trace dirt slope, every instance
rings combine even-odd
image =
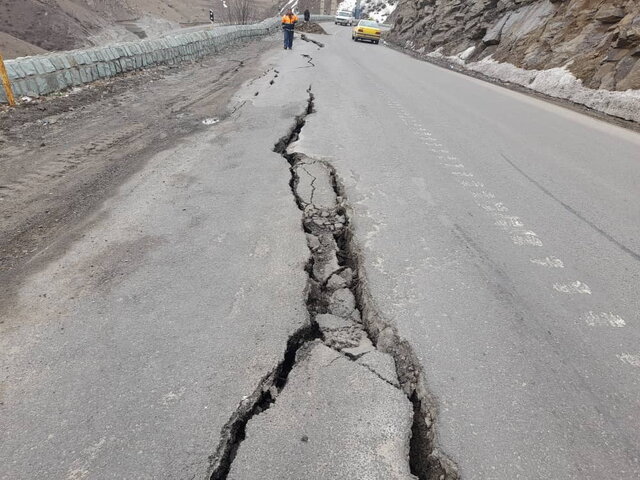
[[[479,60],[490,55],[497,61],[510,63],[526,69],[546,69],[565,66],[588,87],[612,90],[640,89],[640,0],[401,0],[393,18],[395,24],[389,40],[425,54],[440,48],[444,55],[454,55],[467,50],[466,60]]]
[[[41,48],[2,32],[0,32],[0,53],[6,58],[13,58],[19,56],[34,55],[46,52]]]
[[[208,12],[211,7],[215,11],[216,21],[226,21],[228,9],[225,9],[224,4],[230,5],[234,0],[173,0],[169,2],[162,0],[0,0],[0,31],[45,50],[63,50],[120,39],[129,40],[137,37],[126,36],[130,22],[144,17],[147,25],[154,24],[148,19],[156,19],[155,24],[159,25],[194,24],[208,22]],[[272,12],[274,0],[255,0],[254,12],[257,19],[261,19]],[[9,59],[13,56],[30,54],[29,49],[17,49],[14,54],[5,54]]]

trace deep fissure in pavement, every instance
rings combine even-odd
[[[301,35],[301,40],[304,40],[302,41],[313,43],[319,47],[319,49],[324,47],[324,44],[314,39],[307,37],[304,33],[302,34]]]
[[[436,447],[434,422],[436,414],[435,402],[426,387],[419,362],[411,346],[399,337],[394,327],[382,318],[367,287],[361,251],[353,235],[346,193],[334,167],[327,162],[311,159],[298,153],[289,153],[286,148],[297,140],[306,122],[306,117],[314,111],[314,97],[310,86],[308,103],[304,114],[297,117],[293,130],[276,144],[275,150],[286,158],[290,165],[291,175],[290,183],[296,203],[303,213],[303,226],[306,233],[320,239],[327,233],[325,226],[335,227],[329,229],[337,247],[335,252],[340,269],[334,273],[353,278],[348,288],[354,295],[358,319],[375,348],[391,355],[394,359],[400,386],[414,406],[414,418],[410,448],[410,464],[412,473],[422,479],[431,480],[458,479],[457,466]],[[298,193],[299,169],[306,171],[305,164],[320,163],[327,169],[337,201],[333,209],[314,209],[313,202],[305,202]],[[328,285],[334,274],[323,282],[313,276],[313,269],[310,273],[310,290],[318,292],[314,296],[320,299],[317,305],[309,305],[312,318],[325,312],[327,308]],[[316,262],[318,254],[310,243],[312,261]],[[310,195],[312,199],[315,192],[312,188]]]
[[[299,330],[289,338],[282,361],[265,377],[260,381],[258,386],[251,395],[242,401],[230,419],[222,429],[218,446],[214,455],[210,457],[211,472],[210,480],[221,480],[226,479],[241,442],[245,439],[246,425],[251,418],[269,408],[285,385],[289,374],[295,364],[296,354],[302,345],[319,337],[318,329],[311,325]]]
[[[375,350],[391,355],[395,363],[398,382],[388,378],[367,367],[381,379],[402,390],[413,405],[414,415],[411,436],[409,459],[411,472],[421,480],[453,480],[458,478],[456,465],[436,448],[433,422],[435,417],[435,404],[425,387],[418,361],[409,344],[399,338],[394,328],[382,319],[366,286],[361,254],[351,229],[349,211],[344,189],[333,166],[327,162],[309,158],[302,154],[288,152],[288,147],[298,139],[306,121],[306,117],[314,111],[314,97],[309,86],[306,110],[297,117],[291,131],[279,140],[273,149],[289,162],[291,176],[289,184],[298,208],[303,212],[302,223],[310,252],[309,261],[305,267],[308,277],[306,302],[311,325],[299,331],[289,339],[283,359],[273,371],[262,380],[252,395],[243,401],[223,429],[217,451],[211,458],[212,471],[211,480],[222,480],[227,478],[239,447],[245,438],[246,424],[255,416],[268,409],[286,386],[289,374],[296,364],[296,354],[304,344],[320,339],[324,344],[353,361]]]

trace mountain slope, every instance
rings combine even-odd
[[[147,28],[152,31],[177,27],[180,24],[208,23],[208,12],[210,8],[214,10],[217,21],[226,21],[228,10],[225,6],[236,0],[173,0],[169,2],[162,0],[0,0],[0,31],[18,39],[46,50],[63,50],[111,40],[137,38],[134,34],[126,29],[130,22],[143,19],[143,31]],[[270,14],[273,8],[273,0],[255,0],[254,5],[254,17],[261,19]],[[25,55],[31,52],[17,52]]]

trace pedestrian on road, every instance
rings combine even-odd
[[[295,15],[290,8],[282,19],[282,26],[284,33],[284,49],[292,49],[294,34],[295,23],[298,21],[298,17]]]
[[[304,14],[304,19],[305,23],[308,23],[310,20],[310,12],[308,8],[304,10],[303,16]]]

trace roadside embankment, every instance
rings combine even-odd
[[[26,57],[5,61],[15,96],[40,96],[132,71],[161,64],[173,64],[188,60],[194,60],[216,52],[228,45],[241,40],[266,35],[278,28],[277,19],[268,19],[256,24],[248,25],[228,26],[156,39],[133,42]],[[5,92],[0,92],[0,102],[6,102]]]
[[[131,71],[162,64],[175,64],[183,61],[194,60],[217,52],[223,48],[238,41],[267,35],[277,30],[281,26],[278,18],[269,18],[257,24],[225,26],[158,38],[69,51],[58,52],[9,60],[5,62],[15,97],[45,95]],[[329,21],[333,16],[313,16],[313,21]],[[0,88],[0,103],[7,103],[5,92]]]

